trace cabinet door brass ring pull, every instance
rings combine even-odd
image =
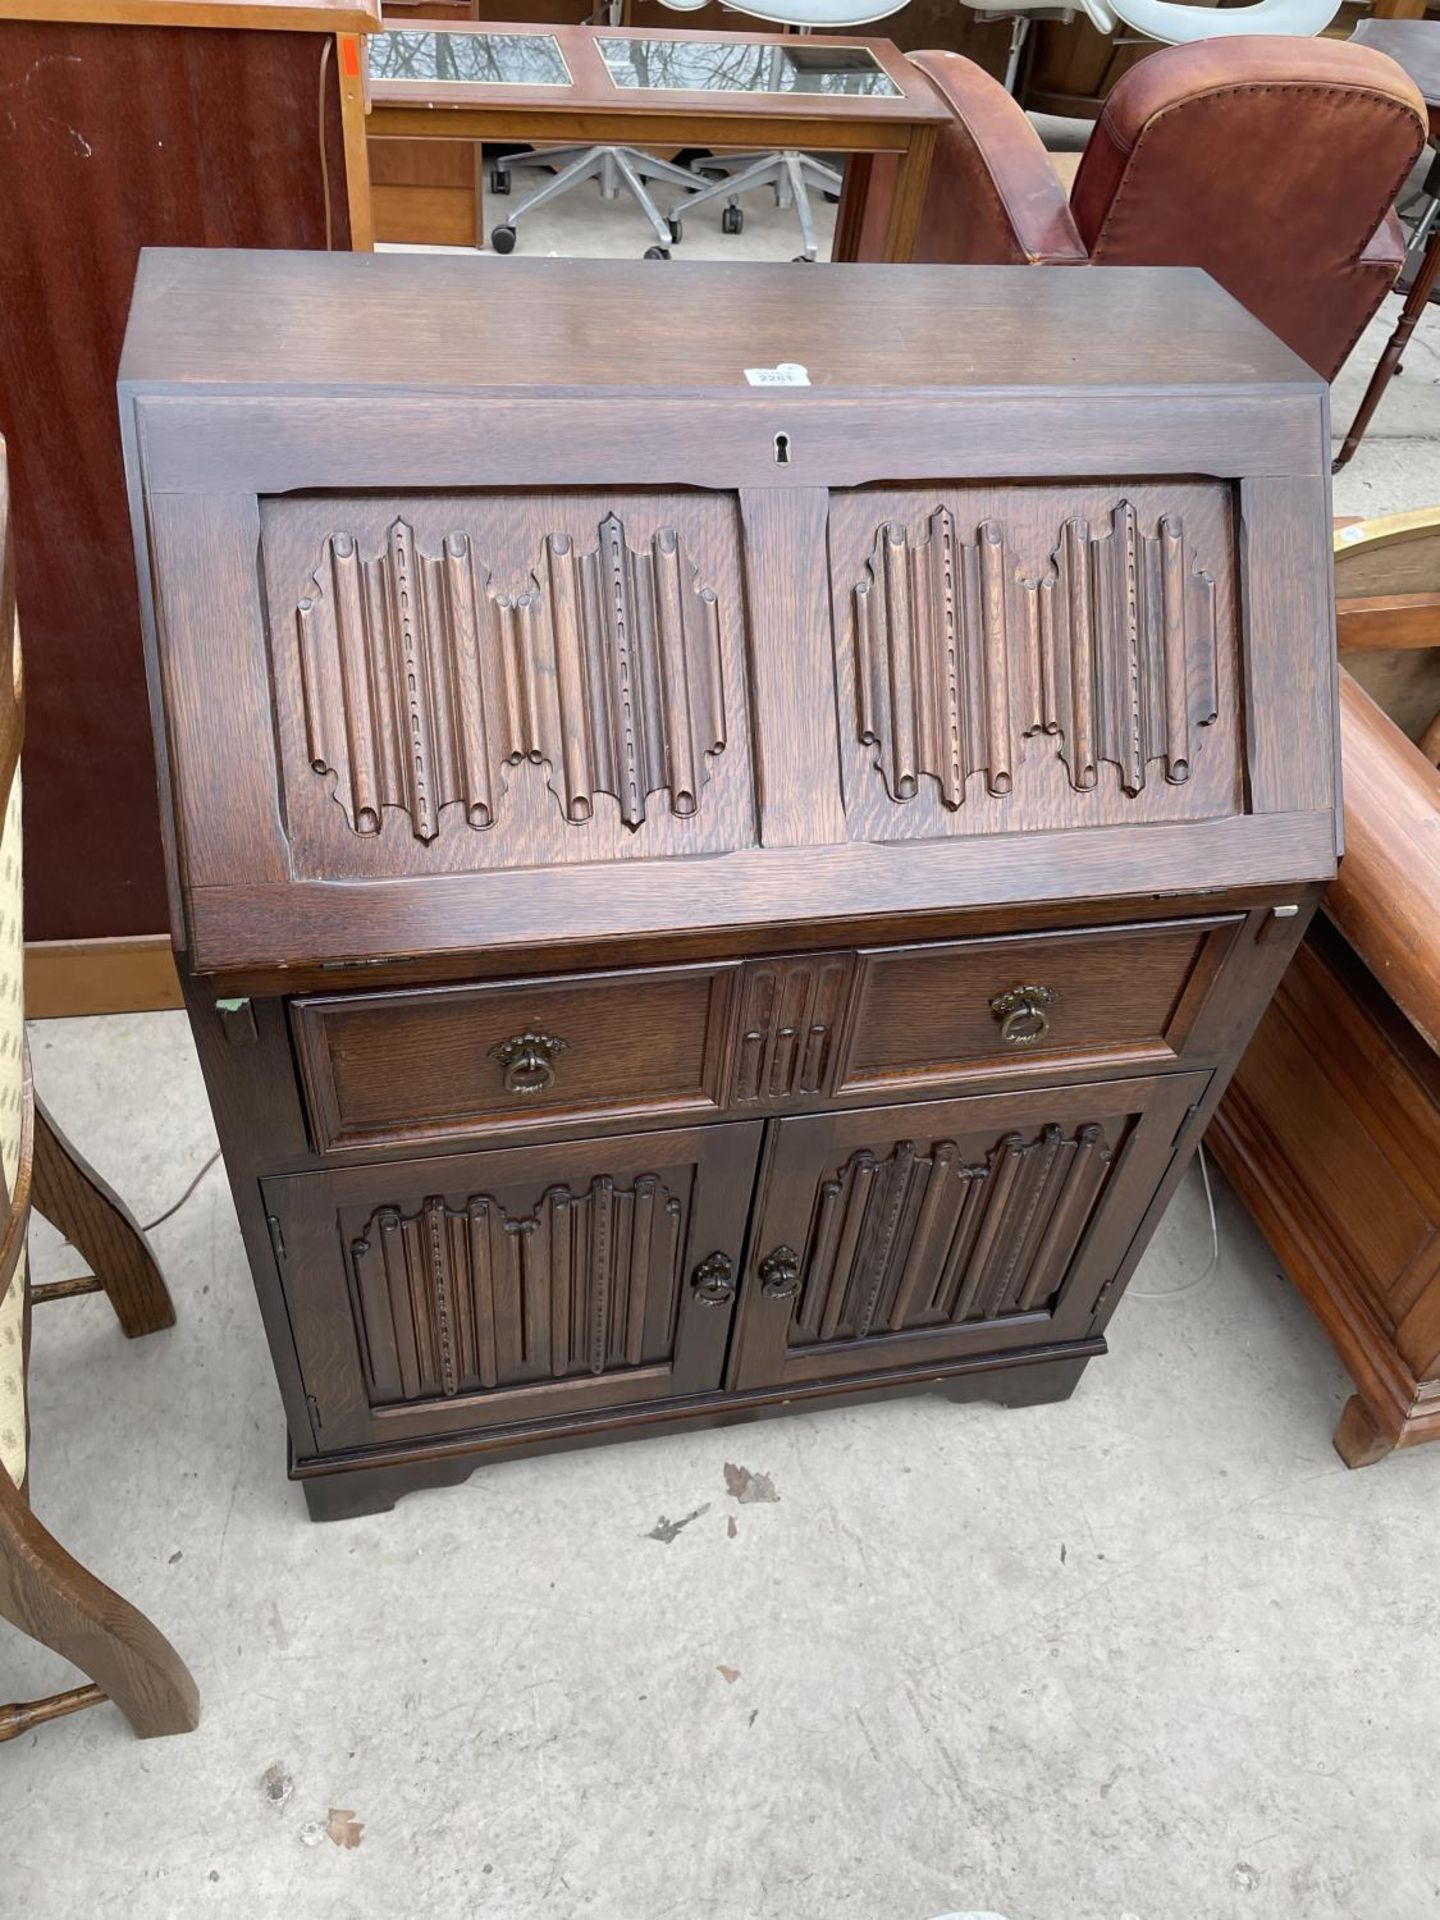
[[[723,1305],[733,1299],[735,1291],[734,1264],[724,1252],[714,1252],[700,1262],[691,1274],[691,1288],[698,1300],[705,1305]]]
[[[508,1039],[492,1048],[490,1053],[501,1065],[505,1090],[523,1097],[536,1096],[549,1089],[555,1080],[554,1059],[567,1048],[567,1041],[541,1033],[528,1031]]]
[[[1051,1022],[1048,1009],[1059,1000],[1058,990],[1042,985],[1024,985],[996,996],[990,1002],[991,1011],[1000,1022],[1000,1039],[1006,1044],[1019,1047],[1035,1045],[1049,1035]]]
[[[799,1257],[791,1247],[783,1245],[776,1248],[762,1261],[758,1270],[762,1295],[772,1299],[785,1299],[793,1297],[799,1291],[801,1282],[801,1269]]]

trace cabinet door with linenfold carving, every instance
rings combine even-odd
[[[289,496],[261,501],[261,543],[282,810],[295,878],[385,878],[730,851],[756,843],[736,502],[725,494],[568,491]]]
[[[1180,1121],[1201,1096],[1207,1075],[1177,1075],[783,1119],[775,1122],[760,1184],[729,1374],[732,1389],[804,1383],[934,1365],[1084,1337],[1098,1298],[1124,1258],[1145,1203],[1169,1160]]]
[[[305,1387],[316,1411],[323,1450],[565,1417],[678,1397],[720,1387],[761,1125],[749,1122],[470,1154],[270,1179],[263,1190]]]
[[[852,839],[877,841],[1220,818],[1244,811],[1232,492],[1219,482],[1166,480],[1116,485],[945,486],[837,491],[831,497],[830,544],[839,726],[847,828]]]

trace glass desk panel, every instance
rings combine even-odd
[[[663,40],[605,35],[596,41],[610,76],[619,88],[743,94],[802,94],[903,99],[903,90],[892,80],[868,48],[808,46],[801,39],[792,44],[760,44],[731,41]]]
[[[461,33],[434,31],[389,30],[368,37],[371,81],[568,87],[573,83],[556,38],[547,34]]]

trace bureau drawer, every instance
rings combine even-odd
[[[626,1120],[712,1114],[720,1106],[723,1061],[737,968],[728,964],[556,977],[493,985],[301,998],[292,1003],[292,1020],[313,1137],[320,1151],[558,1126],[595,1117]]]
[[[852,1011],[835,1094],[992,1081],[1073,1064],[1079,1073],[1110,1065],[1169,1064],[1178,1059],[1214,986],[1243,917],[1234,915],[865,951],[859,957]]]

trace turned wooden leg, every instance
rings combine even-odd
[[[68,1555],[37,1520],[7,1474],[0,1469],[0,1616],[78,1667],[122,1711],[139,1737],[187,1733],[199,1723],[199,1702],[195,1682],[174,1648],[148,1619]],[[94,1689],[81,1688],[0,1714],[0,1738],[8,1738],[45,1719],[95,1703]]]
[[[1374,371],[1333,469],[1337,471],[1347,463],[1358,446],[1394,374],[1398,372],[1404,351],[1440,274],[1440,223],[1437,223],[1426,246],[1396,326]]]
[[[140,1229],[124,1203],[84,1161],[55,1126],[38,1096],[35,1101],[33,1204],[77,1249],[110,1299],[126,1337],[133,1338],[170,1327],[175,1323],[175,1312],[167,1288]],[[37,1287],[35,1297],[43,1300],[46,1290]]]
[[[1357,1392],[1346,1402],[1333,1437],[1334,1447],[1347,1466],[1354,1469],[1377,1463],[1393,1451],[1398,1437],[1381,1427],[1367,1404]]]

